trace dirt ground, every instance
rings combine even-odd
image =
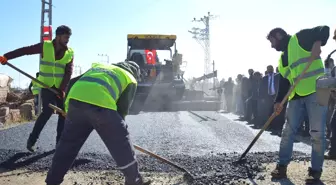
[[[310,164],[309,162],[292,162],[289,167],[288,172],[289,178],[281,181],[272,181],[269,174],[274,169],[275,165],[274,163],[270,164],[264,164],[266,171],[259,174],[254,180],[243,179],[229,183],[231,184],[244,185],[248,184],[269,185],[275,185],[279,184],[284,185],[300,185],[305,184],[304,181],[307,170]],[[118,171],[113,171],[109,172],[105,171],[80,172],[76,171],[69,171],[65,177],[63,185],[123,185],[124,179]],[[28,185],[45,185],[46,172],[35,172],[24,170],[13,170],[15,171],[0,172],[0,185],[17,185],[21,184]],[[184,185],[188,184],[183,180],[183,175],[160,173],[143,173],[144,176],[153,180],[153,185]],[[331,185],[336,185],[336,161],[326,160],[322,177],[322,184]]]
[[[121,174],[116,171],[109,172],[105,171],[81,172],[69,171],[67,175],[65,176],[64,181],[61,185],[124,185],[124,179]],[[15,170],[15,171],[0,173],[0,184],[3,185],[45,185],[46,172],[33,172],[25,170]],[[155,182],[151,183],[154,185],[185,185],[183,178],[183,175],[173,175],[161,173],[162,174],[154,173],[143,173],[143,176],[151,179]]]
[[[255,179],[251,180],[240,180],[240,182],[236,181],[234,184],[240,185],[244,184],[244,185],[248,184],[269,185],[301,185],[305,184],[305,179],[310,162],[296,162],[294,161],[289,165],[287,173],[288,179],[286,179],[278,181],[272,181],[271,179],[270,172],[275,168],[276,164],[274,163],[268,164],[264,164],[266,168],[266,171],[262,173],[258,174],[258,175]],[[321,179],[322,182],[319,184],[332,185],[336,185],[336,161],[329,160],[325,160],[323,171],[323,173]]]

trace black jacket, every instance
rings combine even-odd
[[[311,51],[313,45],[316,41],[320,41],[322,42],[321,46],[325,46],[329,37],[329,33],[330,29],[328,26],[318,26],[313,28],[300,30],[298,33],[296,33],[299,43],[300,46],[307,51]],[[279,75],[279,83],[277,96],[275,102],[276,102],[280,103],[287,93],[290,87],[290,83],[287,79],[282,77],[282,75]],[[284,67],[288,66],[288,53],[287,48],[285,52],[284,50],[284,54],[282,57],[282,64]],[[302,97],[296,94],[293,98],[294,99],[292,100],[297,99]],[[290,35],[289,35],[286,41],[286,45],[288,46]]]

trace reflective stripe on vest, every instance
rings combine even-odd
[[[59,60],[55,60],[55,53],[54,47],[52,41],[44,41],[43,46],[43,57],[40,62],[40,68],[38,80],[42,81],[44,83],[50,87],[54,86],[57,88],[59,88],[64,76],[66,64],[67,64],[71,61],[73,56],[73,52],[71,48],[68,48],[68,49],[64,54],[63,58]],[[42,85],[38,84],[36,84],[40,87],[42,87]]]
[[[52,63],[50,62],[40,61],[40,65],[43,65],[53,67],[57,67],[63,69],[65,69],[66,65],[64,64],[54,62]],[[54,76],[59,78],[63,78],[64,74],[65,73],[58,73],[60,74],[54,73],[49,73],[41,72],[40,70],[40,75],[42,75],[44,77],[54,77]]]
[[[90,72],[103,72],[107,74],[113,79],[117,86],[118,90],[118,95],[113,89],[107,82],[101,79],[87,76],[85,76],[79,79],[79,81],[83,81],[94,82],[99,84],[105,87],[109,92],[115,101],[121,94],[122,92],[122,86],[120,81],[118,77],[110,71],[106,69],[102,68],[93,68],[88,71]]]
[[[282,68],[282,73],[284,77],[288,79],[291,85],[295,83],[301,74],[304,70],[308,62],[311,55],[311,52],[305,50],[300,46],[296,34],[290,38],[288,45],[288,67]],[[316,80],[319,76],[324,74],[324,67],[320,57],[314,59],[314,60],[309,68],[306,72],[302,77],[300,82],[296,86],[292,93],[291,93],[288,100],[291,100],[296,94],[300,96],[306,96],[316,92]],[[282,62],[281,65],[282,67]]]
[[[69,111],[68,110],[69,99],[73,99],[90,104],[109,109],[117,110],[117,106],[116,103],[125,88],[131,83],[136,83],[135,78],[128,72],[116,66],[105,65],[101,64],[94,64],[92,68],[83,74],[85,75],[78,79],[71,88],[65,101],[65,111]]]
[[[307,58],[302,58],[297,61],[293,63],[288,67],[291,69],[293,69],[297,67],[301,64],[308,63],[309,61],[309,57],[305,57]],[[308,72],[307,72],[303,75],[302,79],[307,78],[320,74],[322,70],[324,73],[324,68],[321,68],[316,70]],[[284,77],[285,78],[287,78],[289,76],[290,72],[290,71],[291,70],[287,69],[285,74]],[[294,83],[296,81],[298,77],[295,77],[294,79]],[[321,59],[321,57],[316,58],[319,59]]]

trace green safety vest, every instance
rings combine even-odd
[[[282,64],[282,60],[280,56],[279,64],[278,68],[280,73],[284,78],[288,79],[292,86],[303,71],[309,61],[310,54],[312,53],[305,50],[300,46],[296,34],[290,38],[288,46],[288,66],[283,68]],[[292,93],[290,94],[289,99],[290,100],[297,94],[300,96],[306,96],[316,92],[316,79],[320,76],[324,75],[324,68],[323,63],[320,57],[315,59],[301,80],[296,86]]]
[[[39,80],[44,83],[50,87],[54,86],[57,88],[59,88],[64,76],[66,64],[67,64],[72,60],[73,56],[73,50],[70,48],[66,51],[62,59],[58,60],[55,60],[54,46],[53,45],[52,41],[44,41],[43,46],[43,57],[41,60],[40,64],[40,68],[38,80]],[[38,84],[36,84],[40,87],[44,87],[42,85]]]
[[[68,109],[69,100],[73,99],[90,104],[109,109],[117,110],[116,102],[117,102],[121,94],[126,88],[130,84],[132,83],[137,85],[137,82],[133,75],[127,71],[123,69],[113,65],[108,65],[97,63],[93,63],[91,69],[84,73],[82,77],[72,86],[69,92],[65,101],[65,110],[67,113]]]
[[[33,79],[32,82],[32,88],[31,88],[33,95],[35,95],[39,94],[39,93],[41,89]]]

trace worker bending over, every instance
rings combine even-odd
[[[37,83],[38,86],[41,87],[42,111],[35,122],[34,127],[27,141],[27,149],[32,152],[34,152],[35,148],[34,146],[43,128],[52,115],[53,111],[48,105],[49,103],[54,104],[56,103],[58,107],[63,108],[63,101],[64,91],[71,78],[73,67],[73,50],[67,47],[67,44],[71,35],[71,29],[65,25],[57,27],[56,32],[56,38],[51,41],[45,41],[31,46],[20,48],[0,56],[0,62],[4,65],[9,60],[17,58],[26,55],[41,54],[42,56],[39,66],[39,75],[38,80],[59,92],[58,97],[57,95],[41,85]],[[56,142],[58,142],[64,126],[64,118],[60,115],[58,119]]]
[[[275,169],[271,174],[273,178],[286,178],[287,166],[290,162],[292,156],[293,146],[297,131],[301,124],[300,119],[305,107],[308,113],[310,126],[310,134],[312,142],[311,165],[308,169],[308,175],[306,179],[306,183],[312,183],[319,182],[322,172],[324,157],[324,151],[326,147],[325,133],[327,106],[322,106],[317,103],[316,86],[316,79],[324,74],[324,66],[320,57],[321,47],[325,45],[329,37],[329,26],[320,26],[314,28],[302,30],[293,35],[289,35],[282,28],[276,28],[271,30],[267,38],[271,43],[272,48],[282,52],[279,60],[279,64],[278,68],[281,75],[279,79],[279,88],[274,107],[277,114],[281,113],[282,107],[280,103],[287,93],[289,89],[295,82],[309,62],[313,59],[313,62],[301,80],[290,95],[288,100],[287,113],[287,121],[282,132],[279,155],[279,160]]]
[[[125,176],[125,185],[147,185],[151,182],[144,182],[139,172],[134,150],[129,135],[125,121],[125,116],[127,115],[135,94],[137,86],[137,80],[140,76],[140,71],[139,66],[135,63],[130,61],[128,62],[123,62],[111,65],[107,65],[95,63],[92,64],[92,68],[78,78],[76,82],[69,82],[72,84],[66,97],[65,104],[65,110],[67,113],[65,127],[54,155],[51,167],[47,175],[46,182],[49,185],[61,184],[66,173],[72,165],[78,153],[93,129],[95,129],[101,138],[116,162],[117,166]]]

